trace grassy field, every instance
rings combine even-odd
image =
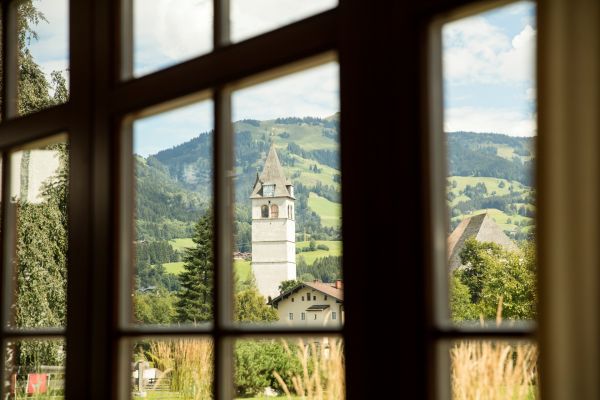
[[[309,265],[312,265],[317,258],[329,256],[338,256],[342,254],[342,241],[316,241],[317,245],[320,244],[324,244],[329,247],[329,250],[319,250],[299,253],[296,255],[297,263],[300,256],[304,258],[305,262]],[[296,242],[296,248],[301,248],[310,246],[307,240],[306,242]]]
[[[244,281],[247,280],[251,272],[251,261],[247,260],[234,260],[234,269],[236,272],[240,281]]]
[[[165,269],[167,273],[171,273],[177,275],[184,271],[184,262],[172,262],[170,263],[164,263],[163,266]]]
[[[482,210],[477,210],[472,213],[467,215],[463,215],[453,218],[453,222],[460,221],[468,217],[469,217],[487,212],[498,225],[505,231],[510,231],[512,232],[521,229],[525,231],[529,231],[530,227],[524,227],[517,224],[522,224],[524,220],[527,224],[532,222],[532,218],[526,217],[519,215],[508,215],[502,211],[497,209],[480,209]]]
[[[246,280],[250,274],[251,266],[251,262],[244,260],[234,260],[234,268],[237,272],[240,279],[242,280]],[[178,275],[184,271],[184,262],[174,262],[170,263],[164,263],[163,265],[167,273],[172,273]]]
[[[192,238],[179,238],[177,239],[173,239],[169,241],[174,250],[178,251],[182,251],[186,248],[190,248],[194,246],[194,244],[192,240]]]
[[[332,227],[336,228],[340,226],[341,222],[341,207],[340,203],[336,203],[331,201],[312,192],[309,192],[308,207],[320,216],[322,225],[326,227]]]

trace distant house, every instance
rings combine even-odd
[[[472,237],[479,242],[490,242],[498,244],[507,250],[516,251],[518,248],[515,243],[505,234],[500,226],[490,217],[488,213],[483,213],[464,219],[448,237],[447,248],[448,265],[450,269],[455,269],[461,266],[460,253],[464,247],[466,240]]]
[[[304,327],[331,327],[342,326],[344,319],[343,296],[343,288],[342,281],[339,280],[334,283],[324,283],[316,281],[312,282],[305,282],[281,294],[270,301],[270,303],[276,310],[279,316],[279,320],[277,324],[285,326]]]

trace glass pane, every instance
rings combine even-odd
[[[245,339],[236,341],[234,351],[234,384],[236,395],[240,398],[252,397],[257,398],[276,396],[298,399],[310,398],[308,399],[340,400],[345,398],[345,372],[344,345],[342,339],[334,337],[307,337],[303,338],[285,338]]]
[[[7,285],[13,285],[7,289],[11,296],[8,326],[15,328],[36,328],[65,327],[66,321],[68,223],[67,206],[68,184],[68,148],[65,134],[45,140],[33,143],[10,153],[10,180],[11,200],[7,209],[7,221],[16,233],[8,236],[7,241],[13,253],[7,255],[7,263],[10,267]]]
[[[4,342],[4,361],[3,398],[17,399],[26,398],[57,400],[64,398],[65,367],[66,351],[65,341],[60,339],[28,339]]]
[[[213,126],[213,106],[211,101],[203,101],[137,120],[133,124],[133,149],[135,205],[134,264],[135,268],[132,291],[133,297],[133,322],[143,324],[198,324],[213,320],[212,305],[213,265],[212,232]]]
[[[452,399],[457,400],[483,399],[496,400],[528,400],[539,399],[538,352],[537,346],[532,343],[514,343],[498,341],[461,341],[453,344],[450,349],[451,377]]]
[[[339,327],[343,320],[342,254],[341,217],[341,172],[340,165],[338,63],[332,62],[318,67],[237,91],[233,95],[233,113],[235,137],[235,177],[234,181],[235,201],[234,229],[235,320],[250,323],[256,322],[298,327],[314,326]]]
[[[131,347],[132,352],[131,367],[129,377],[131,384],[131,399],[136,400],[146,399],[179,400],[212,399],[213,385],[213,343],[211,339],[205,338],[165,339],[152,339],[148,338],[133,343]]]
[[[68,98],[69,76],[69,53],[68,0],[17,0],[18,23],[19,74],[18,87],[18,114],[24,115],[66,102]]]
[[[295,0],[231,0],[231,37],[233,42],[237,42],[269,31],[324,11],[337,6],[338,0],[305,0],[301,1]]]
[[[213,45],[213,0],[160,0],[156,1],[140,0],[128,0],[133,2],[133,77],[139,77],[212,51]]]
[[[461,324],[494,326],[503,322],[536,319],[536,297],[535,218],[536,210],[534,172],[536,160],[536,120],[535,43],[536,33],[535,4],[520,2],[446,24],[443,28],[444,122],[447,156],[447,183],[446,190],[449,220],[447,259],[450,278],[450,304],[452,321]]]

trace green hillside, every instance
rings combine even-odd
[[[317,246],[320,244],[328,246],[329,250],[319,250],[303,252],[297,253],[296,260],[298,263],[301,256],[307,264],[310,265],[314,264],[315,260],[319,258],[330,256],[338,256],[342,255],[342,241],[316,241]],[[296,247],[297,251],[304,248],[309,247],[310,242],[305,241],[303,242],[296,242]]]
[[[331,202],[327,199],[316,194],[311,192],[309,195],[308,204],[309,208],[317,213],[321,219],[321,223],[325,226],[338,228],[341,224],[341,207],[340,203]]]

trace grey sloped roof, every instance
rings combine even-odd
[[[490,242],[495,243],[508,250],[514,251],[518,249],[514,242],[505,234],[500,226],[490,217],[488,213],[483,213],[463,220],[450,235],[447,242],[448,258],[448,264],[449,268],[454,269],[461,266],[460,253],[464,246],[466,240],[473,237],[480,242]]]
[[[285,173],[277,155],[274,145],[271,145],[261,174],[257,178],[250,198],[259,198],[263,196],[262,189],[264,185],[275,185],[274,197],[288,197],[293,198],[287,186],[292,186],[291,182],[286,178]]]

